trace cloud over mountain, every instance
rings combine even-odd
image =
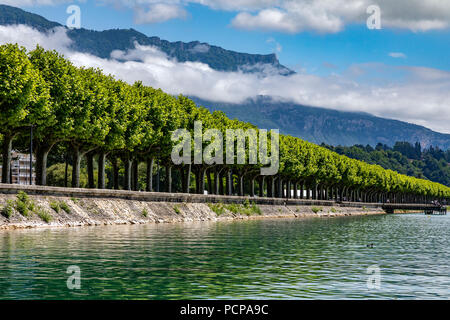
[[[162,89],[172,94],[181,94],[196,96],[206,100],[238,103],[258,95],[271,96],[284,101],[292,101],[304,105],[317,106],[346,111],[362,111],[385,117],[397,119],[423,125],[442,132],[449,132],[450,114],[447,109],[450,104],[450,72],[421,67],[393,67],[381,64],[364,64],[354,65],[344,73],[325,77],[302,73],[285,76],[281,75],[269,65],[261,66],[262,73],[246,73],[242,71],[230,72],[218,71],[201,62],[180,62],[153,47],[136,45],[135,49],[124,51],[114,51],[109,59],[103,59],[88,54],[76,52],[70,49],[70,41],[64,28],[58,28],[46,35],[26,26],[0,26],[0,43],[16,42],[31,49],[38,43],[49,49],[54,49],[63,53],[78,66],[98,67],[130,83],[139,80],[150,86]],[[400,74],[395,80],[370,81],[382,77],[382,72]]]

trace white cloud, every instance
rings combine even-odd
[[[79,1],[71,0],[0,0],[0,4],[2,4],[19,7],[43,6],[50,5],[56,5],[65,3],[78,2],[85,2],[88,0],[77,0]]]
[[[232,21],[233,26],[240,29],[276,31],[290,33],[295,33],[310,30],[325,33],[335,33],[344,29],[346,25],[355,23],[364,24],[368,17],[366,10],[370,5],[377,4],[381,10],[381,22],[383,28],[392,28],[407,29],[416,32],[445,29],[450,27],[450,0],[379,0],[375,1],[371,0],[96,0],[90,0],[98,3],[126,7],[135,10],[136,20],[143,23],[154,23],[187,16],[185,7],[191,4],[200,4],[215,10],[224,10],[238,13]],[[1,3],[19,6],[46,5],[73,2],[69,0],[0,0]]]
[[[393,52],[389,53],[389,56],[393,58],[407,58],[407,57],[404,53],[398,52]]]
[[[205,53],[209,52],[210,48],[211,47],[207,44],[197,44],[194,48],[187,50],[193,53]]]
[[[450,133],[450,72],[422,67],[392,67],[381,64],[355,65],[346,73],[324,77],[303,73],[286,76],[279,75],[269,67],[264,69],[264,75],[240,72],[222,72],[211,69],[208,65],[197,62],[188,62],[182,63],[168,57],[156,48],[141,46],[127,52],[115,51],[110,59],[103,59],[86,54],[69,51],[70,41],[61,28],[49,35],[44,35],[35,30],[22,26],[0,27],[0,43],[17,42],[31,49],[38,43],[49,49],[59,50],[77,65],[102,68],[105,72],[131,83],[141,79],[145,84],[176,95],[180,93],[199,97],[208,100],[238,103],[258,95],[267,95],[276,97],[281,100],[291,101],[302,104],[346,111],[359,111],[368,112],[379,116],[401,120],[424,125],[438,131]],[[404,73],[405,77],[401,80],[390,81],[386,78],[376,81],[382,74]]]
[[[148,8],[143,8],[141,7],[135,8],[135,16],[134,20],[136,24],[147,24],[164,22],[170,20],[180,18],[184,18],[188,15],[185,9],[177,5],[161,3],[151,4]]]
[[[314,1],[302,0],[282,0],[262,6],[256,10],[244,10],[237,15],[231,24],[237,28],[253,30],[270,30],[291,33],[295,33],[310,30],[327,33],[333,33],[341,31],[346,25],[354,23],[365,23],[368,17],[365,9],[374,2],[370,0],[357,0],[353,1],[343,0],[318,0]],[[378,0],[377,3],[381,10],[381,23],[384,28],[393,28],[408,29],[416,32],[448,28],[450,19],[450,2],[434,0]]]
[[[18,25],[16,26],[0,26],[0,44],[9,43],[17,43],[29,49],[35,48],[37,44],[40,44],[48,50],[55,50],[64,54],[71,51],[68,50],[72,41],[67,35],[65,27],[60,27],[54,28],[50,33],[41,33],[31,27],[23,25]]]
[[[273,50],[277,53],[281,53],[283,48],[281,47],[283,46],[279,43],[273,38],[268,38],[266,42],[272,44],[276,45],[275,46],[275,50]]]

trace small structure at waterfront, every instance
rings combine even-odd
[[[33,171],[31,179],[33,183],[30,183],[30,154],[21,153],[14,150],[11,155],[11,169],[10,171],[11,183],[14,184],[26,185],[35,184],[35,174]],[[0,163],[0,182],[2,177],[2,166]],[[34,156],[32,161],[34,166],[35,163]]]
[[[447,208],[446,206],[442,206],[439,208],[429,209],[425,210],[425,214],[428,215],[446,215],[447,213]]]
[[[396,203],[394,204],[386,203],[382,205],[382,209],[388,214],[392,214],[397,210],[418,211],[422,211],[426,213],[424,214],[433,214],[446,215],[447,211],[447,207],[439,204],[406,204]]]

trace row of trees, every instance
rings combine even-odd
[[[363,161],[367,163],[379,165],[386,169],[390,169],[397,172],[418,178],[427,179],[450,187],[450,149],[446,151],[439,149],[441,148],[431,146],[425,149],[421,149],[420,143],[411,144],[407,142],[398,142],[392,147],[380,143],[374,148],[368,145],[341,146],[331,146],[323,144],[321,145],[339,154],[347,156],[351,158]]]
[[[218,111],[211,113],[184,96],[175,97],[137,82],[131,85],[103,74],[100,69],[78,68],[55,51],[45,51],[41,46],[30,52],[16,45],[9,44],[0,46],[0,133],[2,137],[3,183],[9,183],[10,158],[13,142],[29,132],[29,128],[33,126],[36,163],[36,184],[47,185],[47,161],[49,153],[54,149],[70,151],[72,167],[72,187],[80,187],[81,160],[86,159],[89,187],[105,188],[105,167],[108,162],[113,170],[112,187],[116,189],[139,190],[139,164],[146,163],[145,191],[153,191],[154,168],[164,167],[165,192],[173,192],[173,176],[177,179],[177,192],[191,192],[192,186],[197,193],[204,193],[207,182],[208,193],[259,196],[372,201],[423,202],[438,198],[442,200],[450,198],[450,188],[436,183],[399,174],[376,165],[371,165],[339,155],[326,149],[291,136],[280,135],[280,166],[278,174],[273,176],[260,176],[260,165],[240,164],[206,164],[182,163],[175,166],[171,160],[171,154],[174,143],[171,139],[171,133],[177,128],[187,128],[193,134],[195,121],[202,121],[204,131],[210,128],[219,129],[225,137],[225,129],[256,129],[253,125],[227,118],[224,113]],[[97,187],[94,183],[94,163],[97,167]],[[123,168],[123,180],[119,181],[120,164]],[[205,148],[209,142],[203,142]],[[191,184],[192,176],[195,182]]]

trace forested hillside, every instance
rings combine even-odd
[[[254,99],[249,99],[243,103],[237,104],[207,101],[193,97],[195,102],[206,107],[211,111],[218,110],[225,112],[228,117],[251,122],[262,128],[279,128],[282,133],[292,135],[317,144],[325,143],[334,146],[338,145],[351,146],[357,144],[376,146],[378,142],[392,147],[396,141],[407,141],[413,144],[419,141],[423,147],[438,146],[446,151],[450,146],[450,134],[438,133],[422,126],[400,121],[378,117],[366,113],[350,112],[345,112],[316,107],[306,106],[290,102],[282,102],[268,96],[261,96]]]
[[[450,150],[444,151],[437,147],[430,147],[422,150],[420,143],[413,145],[407,142],[398,142],[392,147],[380,143],[374,148],[370,146],[356,145],[349,147],[339,146],[335,147],[323,144],[323,146],[342,155],[345,155],[351,158],[361,160],[368,163],[379,165],[386,169],[390,169],[406,175],[427,179],[441,183],[450,187]]]
[[[223,71],[235,71],[242,69],[252,72],[258,71],[257,65],[270,64],[282,74],[291,74],[294,72],[280,64],[275,54],[251,54],[232,51],[216,46],[196,41],[186,43],[181,41],[171,42],[161,39],[156,36],[149,37],[144,34],[133,29],[113,29],[101,31],[91,30],[82,28],[68,30],[68,36],[73,41],[72,48],[77,51],[91,54],[103,58],[109,58],[112,51],[133,49],[136,41],[141,45],[158,47],[158,49],[181,62],[190,61],[196,61],[208,64],[212,69]],[[11,25],[22,24],[30,26],[42,32],[48,31],[56,27],[65,27],[58,23],[50,21],[41,16],[27,12],[21,9],[5,5],[0,5],[0,25]]]

